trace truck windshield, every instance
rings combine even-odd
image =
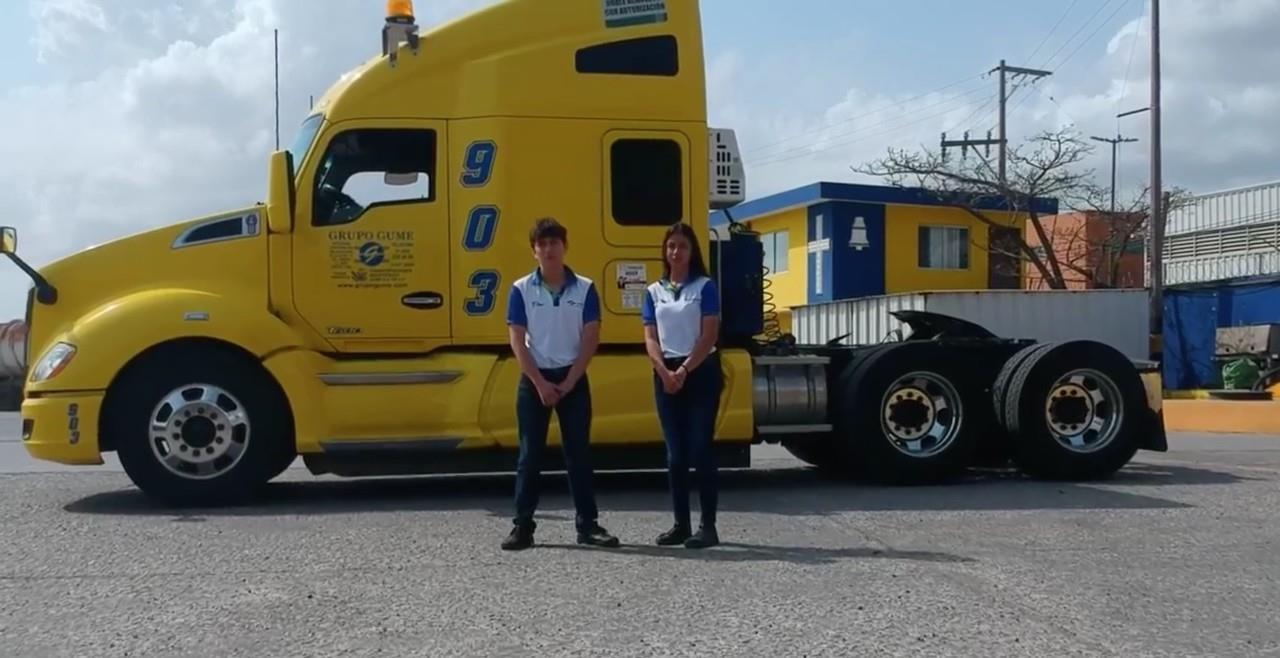
[[[317,114],[305,119],[300,126],[293,143],[288,149],[295,168],[300,166],[302,160],[310,148],[323,120],[323,115]]]

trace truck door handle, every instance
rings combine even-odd
[[[444,303],[443,295],[439,293],[431,291],[422,291],[409,293],[403,296],[401,300],[402,304],[408,307],[418,309],[434,309],[442,307]]]

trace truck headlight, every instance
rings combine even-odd
[[[76,347],[68,343],[58,342],[46,351],[32,369],[30,380],[33,383],[43,382],[59,374],[71,361],[76,353]]]

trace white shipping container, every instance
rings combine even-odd
[[[1270,222],[1280,219],[1280,181],[1277,181],[1195,196],[1188,205],[1171,211],[1167,214],[1166,227],[1166,236],[1225,227]]]
[[[1149,319],[1148,292],[1143,289],[1110,289],[1106,290],[991,290],[933,291],[879,296],[792,307],[793,332],[800,343],[819,344],[845,334],[842,344],[871,344],[897,339],[891,333],[900,329],[906,334],[910,329],[890,314],[898,310],[921,310],[953,316],[979,324],[1001,337],[1056,341],[1083,339],[1096,340],[1112,346],[1131,358],[1144,360],[1149,357]]]
[[[1259,253],[1228,255],[1168,261],[1164,262],[1165,285],[1173,285],[1216,281],[1226,279],[1257,276],[1280,275],[1280,251],[1273,251],[1269,253]]]

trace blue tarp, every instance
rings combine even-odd
[[[1174,288],[1167,289],[1164,296],[1163,359],[1163,380],[1165,388],[1179,390],[1202,388],[1219,388],[1221,384],[1220,365],[1213,361],[1217,328],[1261,324],[1280,323],[1280,278],[1267,278]]]

